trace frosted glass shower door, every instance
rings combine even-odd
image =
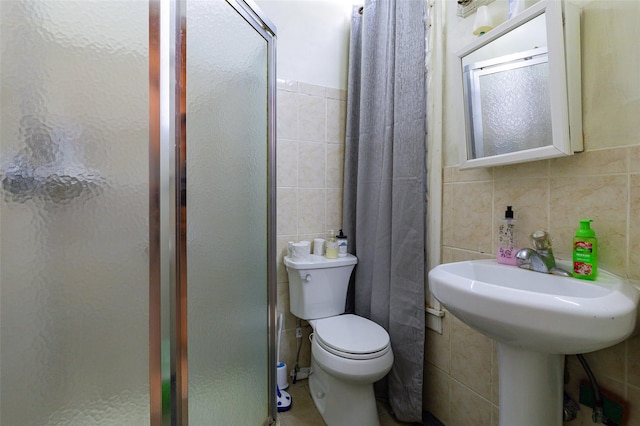
[[[116,1],[1,1],[0,6],[1,79],[0,147],[0,425],[144,425],[150,422],[149,358],[149,257],[148,253],[149,143],[149,5],[144,2]]]
[[[268,42],[237,10],[225,1],[188,1],[186,9],[186,206],[187,292],[189,425],[259,425],[265,422],[269,405],[269,366],[268,226],[268,90]]]

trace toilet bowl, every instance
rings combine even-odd
[[[318,320],[309,321],[314,331],[312,337],[312,353],[321,368],[337,378],[359,383],[372,383],[381,379],[387,374],[393,363],[393,353],[390,345],[388,333],[379,325],[365,318],[349,314]]]
[[[285,257],[285,263],[289,277],[290,309],[294,315],[309,322],[313,329],[311,340],[312,372],[308,379],[313,402],[328,426],[379,425],[373,383],[383,378],[391,369],[394,358],[388,334],[384,328],[370,320],[353,314],[344,314],[344,309],[349,278],[358,259],[351,255],[337,259],[328,259],[322,256],[311,255],[310,259],[299,261]]]
[[[314,331],[312,337],[312,373],[309,379],[309,386],[314,403],[328,426],[379,425],[378,415],[372,383],[381,379],[388,373],[392,366],[394,360],[387,332],[376,323],[355,315],[346,314],[325,319],[310,321]]]

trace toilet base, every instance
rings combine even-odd
[[[328,426],[352,426],[357,425],[380,426],[373,387],[373,383],[350,383],[333,377],[320,367],[312,355],[311,367],[313,372],[309,377],[309,385],[312,398],[316,407]]]

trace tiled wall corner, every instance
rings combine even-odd
[[[281,358],[291,369],[294,365],[297,352],[298,340],[295,336],[297,320],[289,311],[288,278],[283,262],[288,241],[312,240],[318,237],[325,237],[327,230],[340,227],[342,219],[342,195],[345,128],[346,118],[346,91],[293,81],[277,80],[277,204],[278,296],[277,311],[284,313],[285,318],[281,346]],[[299,366],[310,366],[309,326],[303,322],[303,335]]]

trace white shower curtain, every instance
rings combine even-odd
[[[425,0],[366,0],[364,7],[354,7],[350,50],[345,161],[343,228],[351,240],[350,246],[359,260],[352,282],[348,307],[382,325],[389,333],[395,360],[386,382],[376,384],[377,394],[388,399],[398,420],[420,422],[422,415],[423,360],[425,327],[425,287],[426,133]]]

